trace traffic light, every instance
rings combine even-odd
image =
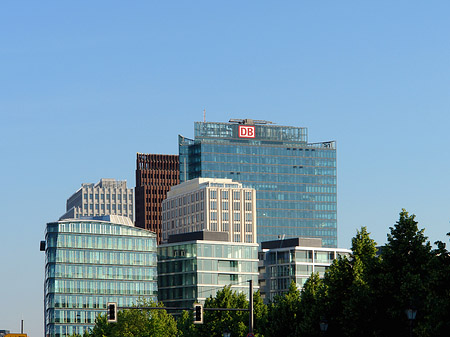
[[[195,303],[194,306],[194,324],[203,324],[203,308],[202,304]]]
[[[117,303],[113,302],[108,302],[107,305],[107,322],[117,322]]]

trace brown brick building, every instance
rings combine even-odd
[[[170,188],[172,186],[179,184],[179,155],[147,154],[137,153],[136,170],[135,207],[136,227],[144,228],[157,233],[157,239],[158,245],[161,241],[161,222],[162,218],[161,208],[161,204]]]

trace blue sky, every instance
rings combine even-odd
[[[450,102],[450,3],[446,1],[271,1],[71,1],[2,1],[0,8],[0,77],[1,230],[0,328],[19,332],[21,319],[25,319],[25,332],[32,336],[43,336],[43,286],[44,256],[39,251],[39,241],[43,239],[45,224],[58,218],[65,210],[65,200],[85,182],[97,182],[101,177],[123,179],[133,188],[136,152],[177,154],[177,134],[193,137],[193,122],[202,120],[204,108],[208,121],[227,121],[231,118],[249,118],[270,120],[278,124],[308,127],[310,142],[336,140],[338,149],[338,220],[339,246],[347,248],[358,227],[365,225],[379,244],[384,243],[390,226],[395,223],[402,207],[414,213],[431,241],[446,240],[445,234],[449,232]]]

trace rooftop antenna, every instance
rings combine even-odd
[[[206,109],[204,109],[203,112],[203,121],[205,124],[206,120]]]

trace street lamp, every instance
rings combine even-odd
[[[231,336],[231,332],[229,331],[228,327],[226,327],[223,332],[223,337],[229,337]]]
[[[416,317],[417,311],[415,307],[411,307],[407,309],[406,308],[405,312],[407,316],[410,323],[410,337],[412,337],[412,329],[413,321],[414,321]]]
[[[321,317],[320,324],[320,330],[324,335],[328,328],[328,321],[324,318],[326,317]]]

